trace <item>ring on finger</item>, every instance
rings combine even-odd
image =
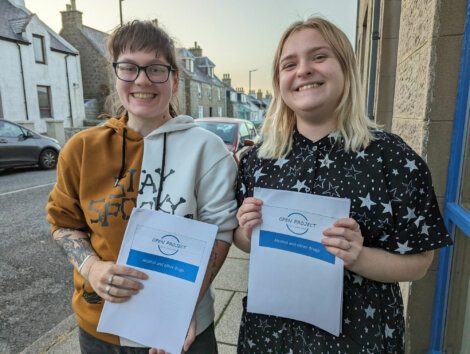
[[[115,274],[111,274],[108,279],[108,284],[111,285],[112,285],[113,279]]]
[[[105,289],[105,292],[108,296],[109,294],[111,289],[111,285],[107,285]]]

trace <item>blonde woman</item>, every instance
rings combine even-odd
[[[253,187],[277,189],[351,199],[350,218],[340,220],[324,231],[322,243],[327,250],[344,261],[345,271],[344,281],[342,333],[337,337],[308,324],[289,319],[244,312],[240,329],[238,353],[402,353],[404,349],[404,325],[402,301],[398,282],[417,280],[425,275],[433,259],[433,250],[451,244],[451,240],[445,229],[438,207],[429,172],[425,162],[397,136],[382,131],[364,114],[363,99],[353,49],[344,33],[328,21],[318,18],[312,18],[291,25],[282,36],[274,59],[273,70],[274,97],[262,130],[262,141],[240,161],[238,182],[239,224],[234,237],[235,245],[249,253],[253,227],[262,223],[261,200],[253,198]]]

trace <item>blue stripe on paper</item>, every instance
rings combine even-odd
[[[147,253],[131,249],[127,260],[127,264],[133,266],[158,272],[186,280],[191,282],[195,282],[199,268],[194,265],[169,258]]]
[[[278,249],[300,254],[327,262],[333,264],[335,263],[335,256],[328,252],[325,247],[321,243],[306,239],[288,235],[262,230],[260,232],[259,246]]]

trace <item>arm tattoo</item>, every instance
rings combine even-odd
[[[53,236],[56,241],[63,249],[67,257],[72,264],[78,269],[87,256],[95,253],[91,245],[89,237],[86,233],[78,230],[68,229],[63,228],[56,231]]]

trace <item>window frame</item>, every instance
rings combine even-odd
[[[46,58],[45,41],[44,36],[36,34],[33,34],[33,47],[35,62],[39,64],[46,64]],[[40,47],[42,54],[42,61],[37,59],[36,53],[37,45],[34,43],[38,43],[37,40],[41,41],[40,42]]]
[[[41,119],[53,118],[52,105],[51,89],[50,86],[44,85],[37,85],[38,102],[39,114],[39,115]],[[41,107],[40,93],[39,89],[41,88],[45,88],[47,94],[48,104],[49,110],[48,108],[49,115],[44,117],[42,112],[45,110]]]

